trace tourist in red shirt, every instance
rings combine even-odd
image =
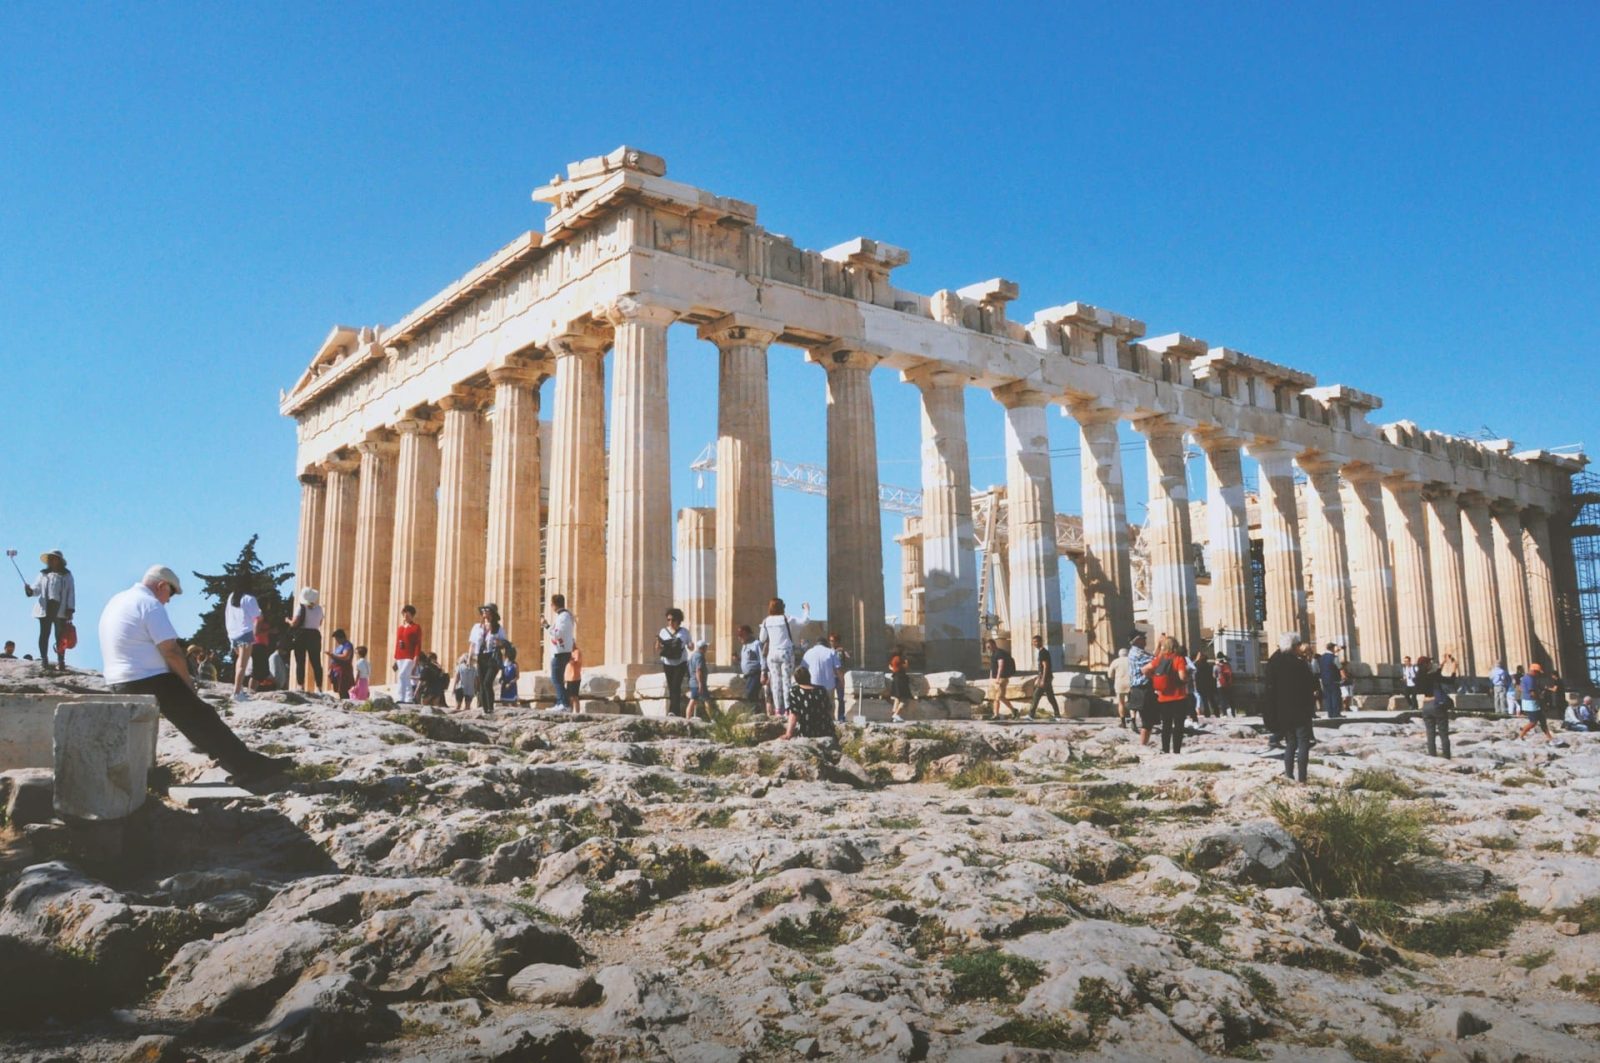
[[[402,610],[402,621],[396,632],[393,669],[397,675],[397,701],[402,703],[414,701],[414,669],[421,654],[422,632],[416,621],[416,609],[408,603]]]

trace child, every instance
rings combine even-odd
[[[469,655],[464,653],[458,660],[455,670],[454,687],[456,702],[456,711],[463,711],[472,704],[477,690],[477,670]]]
[[[420,656],[417,671],[421,704],[428,706],[442,708],[446,707],[445,690],[449,683],[449,677],[439,665],[436,654],[428,653]]]
[[[500,679],[500,689],[499,700],[503,703],[515,703],[518,699],[518,681],[520,673],[515,657],[509,657],[503,662]]]
[[[564,673],[564,681],[567,705],[574,714],[579,713],[579,690],[581,685],[582,667],[581,651],[578,645],[574,642]]]
[[[355,701],[364,702],[370,699],[370,685],[371,665],[368,659],[368,648],[364,645],[356,647],[354,669],[356,678],[350,692],[350,698]]]
[[[688,670],[689,692],[689,700],[686,718],[693,719],[697,708],[702,708],[709,714],[709,703],[706,652],[709,647],[708,641],[702,640],[696,643],[695,652],[690,656]]]

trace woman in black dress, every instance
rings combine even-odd
[[[792,686],[788,698],[789,716],[784,738],[804,737],[809,738],[835,737],[831,692],[814,685],[808,668],[802,664],[795,667],[791,675]]]

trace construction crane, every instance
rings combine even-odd
[[[772,483],[777,487],[819,496],[827,496],[827,474],[824,468],[816,464],[792,462],[774,458],[771,464]],[[922,493],[920,489],[879,483],[878,488],[880,509],[904,516],[918,517],[922,511]],[[708,472],[715,474],[717,470],[716,443],[706,445],[690,465],[691,471],[702,474]]]

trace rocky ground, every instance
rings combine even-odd
[[[1102,720],[1014,725],[956,722],[850,729],[841,741],[779,741],[769,721],[729,717],[706,723],[622,716],[557,717],[528,710],[489,719],[271,695],[231,708],[230,721],[253,746],[300,758],[295,784],[277,794],[187,809],[155,797],[118,832],[44,823],[7,831],[0,859],[0,1011],[10,1060],[1047,1060],[1571,1060],[1600,1058],[1600,816],[1600,736],[1567,736],[1560,747],[1513,742],[1506,721],[1458,719],[1454,761],[1425,758],[1415,725],[1363,724],[1320,730],[1308,787],[1286,785],[1247,721],[1219,723],[1166,757]],[[208,764],[164,726],[156,790],[202,776]],[[19,665],[0,675],[0,689],[95,688],[96,677],[41,678]]]

